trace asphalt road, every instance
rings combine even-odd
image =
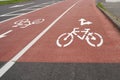
[[[109,19],[102,14],[96,7],[95,0],[64,0],[66,1],[61,1],[43,8],[34,11],[28,14],[22,15],[18,17],[15,17],[6,21],[2,21],[0,24],[0,79],[3,80],[120,80],[120,45],[120,41],[119,32],[109,20]],[[31,9],[36,8],[35,7],[29,8]]]
[[[114,64],[110,63],[112,64],[107,63],[109,64],[101,63],[102,64],[94,63],[34,63],[36,62],[32,63],[25,63],[19,62],[21,63],[17,63],[7,72],[8,73],[4,75],[1,79],[2,80],[119,80],[120,78],[120,73],[119,75],[120,69],[120,64]]]
[[[3,5],[0,6],[0,22],[1,22],[8,19],[18,16],[23,15],[29,12],[34,11],[43,7],[47,6],[56,2],[61,1],[59,0],[31,0],[31,1],[19,3],[15,4]]]

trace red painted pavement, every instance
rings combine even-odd
[[[120,62],[120,36],[118,31],[110,21],[95,7],[95,0],[79,0],[79,1],[76,6],[75,6],[57,22],[44,36],[31,47],[19,60],[21,62],[82,62],[109,63],[107,62],[112,63]],[[21,18],[29,18],[33,20],[39,17],[45,19],[46,21],[41,24],[35,26],[31,26],[27,28],[23,29],[15,28],[14,33],[11,33],[10,36],[0,40],[0,49],[1,47],[0,54],[0,61],[6,61],[8,60],[16,54],[44,29],[48,26],[61,14],[78,0],[66,0],[66,1],[50,7],[46,8],[22,17],[0,24],[1,28],[3,32],[11,28],[4,24],[9,24],[7,25],[11,26],[13,22]],[[80,40],[76,37],[74,37],[74,41],[67,47],[63,48],[61,48],[56,45],[56,41],[59,36],[63,33],[71,32],[75,27],[79,27],[81,31],[85,28],[90,28],[91,32],[95,32],[100,34],[103,37],[104,41],[102,46],[98,47],[92,47],[84,40]],[[93,22],[94,23],[90,25],[80,26],[80,22],[78,21],[80,18],[84,18],[89,21]]]
[[[70,0],[66,0],[68,1],[61,2],[55,5],[53,5],[49,7],[44,8],[37,11],[24,16],[20,17],[14,19],[0,24],[0,34],[1,34],[9,30],[13,30],[13,32],[9,33],[7,36],[7,37],[0,39],[0,61],[7,61],[11,59],[13,57],[21,50],[32,40],[50,24],[60,15],[73,4],[77,1]],[[18,28],[19,27],[14,28],[12,27],[14,22],[22,19],[26,19],[27,18],[31,20],[31,21],[36,19],[43,18],[45,19],[45,22],[41,23],[42,24],[32,25],[24,29]]]

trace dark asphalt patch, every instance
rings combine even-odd
[[[1,21],[11,18],[16,16],[6,16],[4,17],[0,17],[0,21]]]
[[[0,62],[0,68],[6,63],[4,62]]]
[[[120,64],[99,64],[95,63],[97,64],[89,63],[26,63],[18,62],[20,63],[16,63],[1,79],[2,80],[120,80]]]

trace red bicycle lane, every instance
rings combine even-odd
[[[21,50],[32,40],[41,32],[52,22],[61,14],[68,8],[77,1],[70,0],[66,0],[66,1],[61,2],[57,4],[51,5],[53,6],[46,7],[37,11],[31,13],[26,15],[21,16],[3,23],[0,24],[0,34],[2,34],[8,31],[8,32],[5,37],[1,38],[0,39],[0,61],[7,61],[11,59],[13,57]],[[16,27],[12,27],[16,21],[20,20],[22,19],[29,19],[31,21],[38,19],[45,19],[45,21],[39,24],[34,24],[29,26],[25,28]],[[11,32],[9,32],[10,31],[11,29]]]
[[[120,57],[119,52],[120,54],[120,50],[119,43],[120,45],[119,39],[120,41],[119,34],[117,31],[117,29],[115,29],[113,24],[102,14],[95,8],[95,1],[93,0],[81,0],[69,11],[54,25],[53,26],[41,39],[24,54],[19,60],[19,62],[82,62],[101,63],[113,63],[120,62],[119,56]],[[68,33],[72,31],[74,28],[78,28],[79,26],[79,31],[82,31],[89,28],[90,30],[90,32],[97,33],[101,36],[102,36],[103,42],[104,43],[100,45],[102,46],[96,47],[92,47],[88,42],[86,39],[82,40],[81,40],[76,36],[73,33],[74,38],[72,43],[65,47],[59,47],[56,42],[59,36],[64,33]],[[88,24],[82,26],[80,25],[80,21],[77,21],[83,18],[87,21],[83,21],[85,22],[89,21],[93,23],[89,25],[86,25]],[[97,39],[95,42],[95,43],[99,43],[101,39]],[[110,36],[111,32],[110,34],[109,31],[114,32],[111,34],[115,36]],[[82,33],[80,33],[76,35],[85,35]],[[63,42],[61,43],[65,44],[63,39]],[[96,38],[100,38],[99,36]]]

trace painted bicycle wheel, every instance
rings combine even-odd
[[[64,33],[62,34],[58,37],[58,38],[56,42],[57,46],[61,47],[65,47],[69,46],[72,42],[74,37],[73,36],[72,34],[68,33]]]
[[[88,44],[93,47],[100,47],[103,43],[103,39],[101,35],[97,33],[90,33],[85,37],[87,38],[85,38]]]

